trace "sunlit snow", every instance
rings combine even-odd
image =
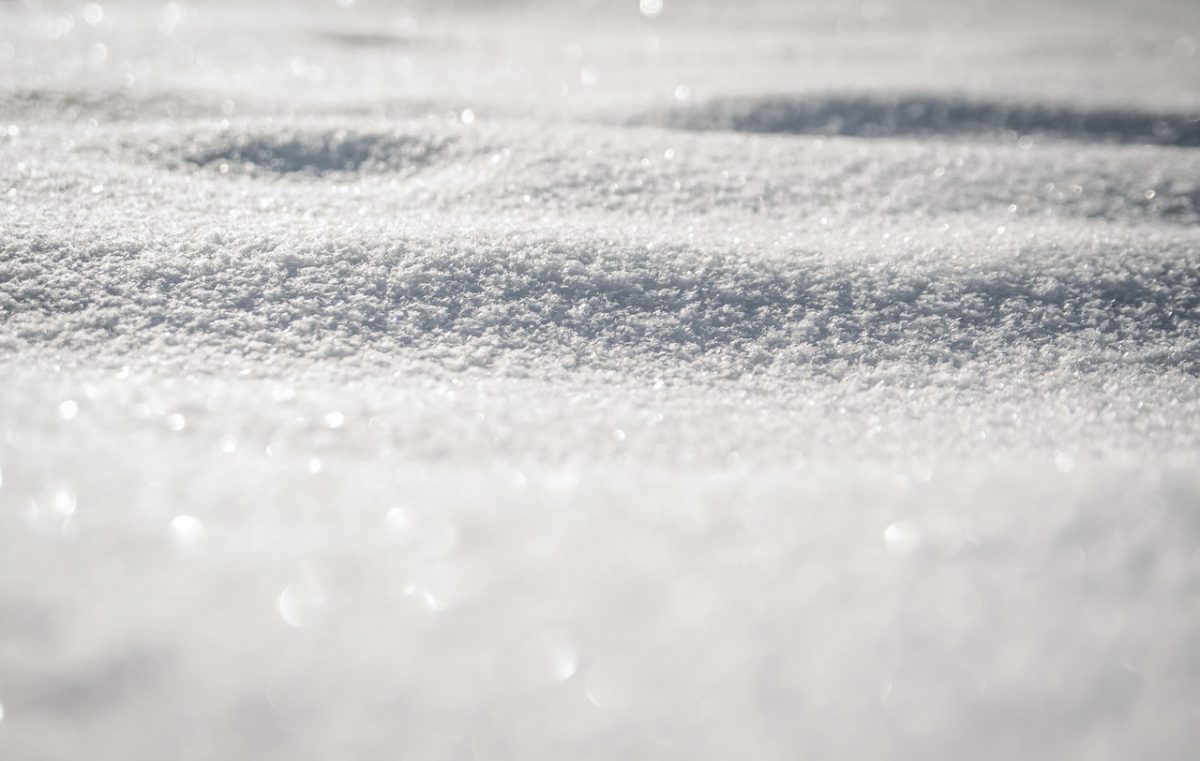
[[[775,0],[298,0],[175,2],[21,0],[0,5],[0,759],[288,759],[1177,759],[1194,758],[1200,731],[1200,5],[1189,1]]]

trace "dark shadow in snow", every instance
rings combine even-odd
[[[425,36],[408,35],[383,31],[340,31],[318,30],[311,33],[315,39],[336,45],[359,49],[396,49],[437,46],[446,46],[446,41]]]
[[[427,168],[453,144],[453,138],[444,136],[359,133],[338,130],[318,132],[286,132],[255,134],[240,134],[214,144],[193,150],[186,155],[186,161],[191,164],[228,170],[290,174],[324,175],[338,173],[412,173]]]
[[[662,114],[660,124],[676,129],[864,137],[1036,135],[1083,142],[1135,143],[1187,147],[1200,147],[1200,114],[1171,113],[1109,108],[1086,108],[1067,105],[973,100],[964,98],[922,95],[897,97],[858,95],[835,95],[807,97],[717,98],[692,106],[675,108]]]

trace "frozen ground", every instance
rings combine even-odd
[[[499,2],[57,3],[0,3],[0,759],[133,759],[1193,759],[1200,735],[1200,5],[1188,2],[653,2]]]

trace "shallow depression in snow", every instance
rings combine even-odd
[[[192,147],[185,155],[185,161],[225,173],[231,170],[283,174],[324,175],[340,173],[390,173],[409,174],[421,171],[436,162],[453,142],[451,138],[399,134],[357,133],[340,130],[325,132],[274,132],[266,134],[239,133],[205,141],[207,145]]]
[[[887,138],[911,136],[931,137],[988,136],[1041,136],[1083,142],[1139,143],[1183,147],[1200,147],[1200,112],[1151,112],[1130,108],[1081,108],[1065,104],[986,101],[962,97],[944,97],[933,95],[828,95],[799,98],[772,96],[758,98],[724,97],[666,111],[660,119],[667,126],[688,129]]]

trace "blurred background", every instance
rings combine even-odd
[[[810,2],[686,0],[509,0],[478,1],[302,0],[298,2],[134,2],[72,3],[43,0],[7,0],[0,5],[0,71],[5,91],[55,89],[77,94],[116,91],[138,100],[182,92],[209,97],[213,104],[242,113],[273,110],[279,103],[298,109],[354,107],[392,113],[444,108],[507,116],[563,116],[620,119],[649,108],[733,93],[929,92],[1085,103],[1194,108],[1200,105],[1200,6],[1186,0],[1052,2],[977,0],[814,0]]]

